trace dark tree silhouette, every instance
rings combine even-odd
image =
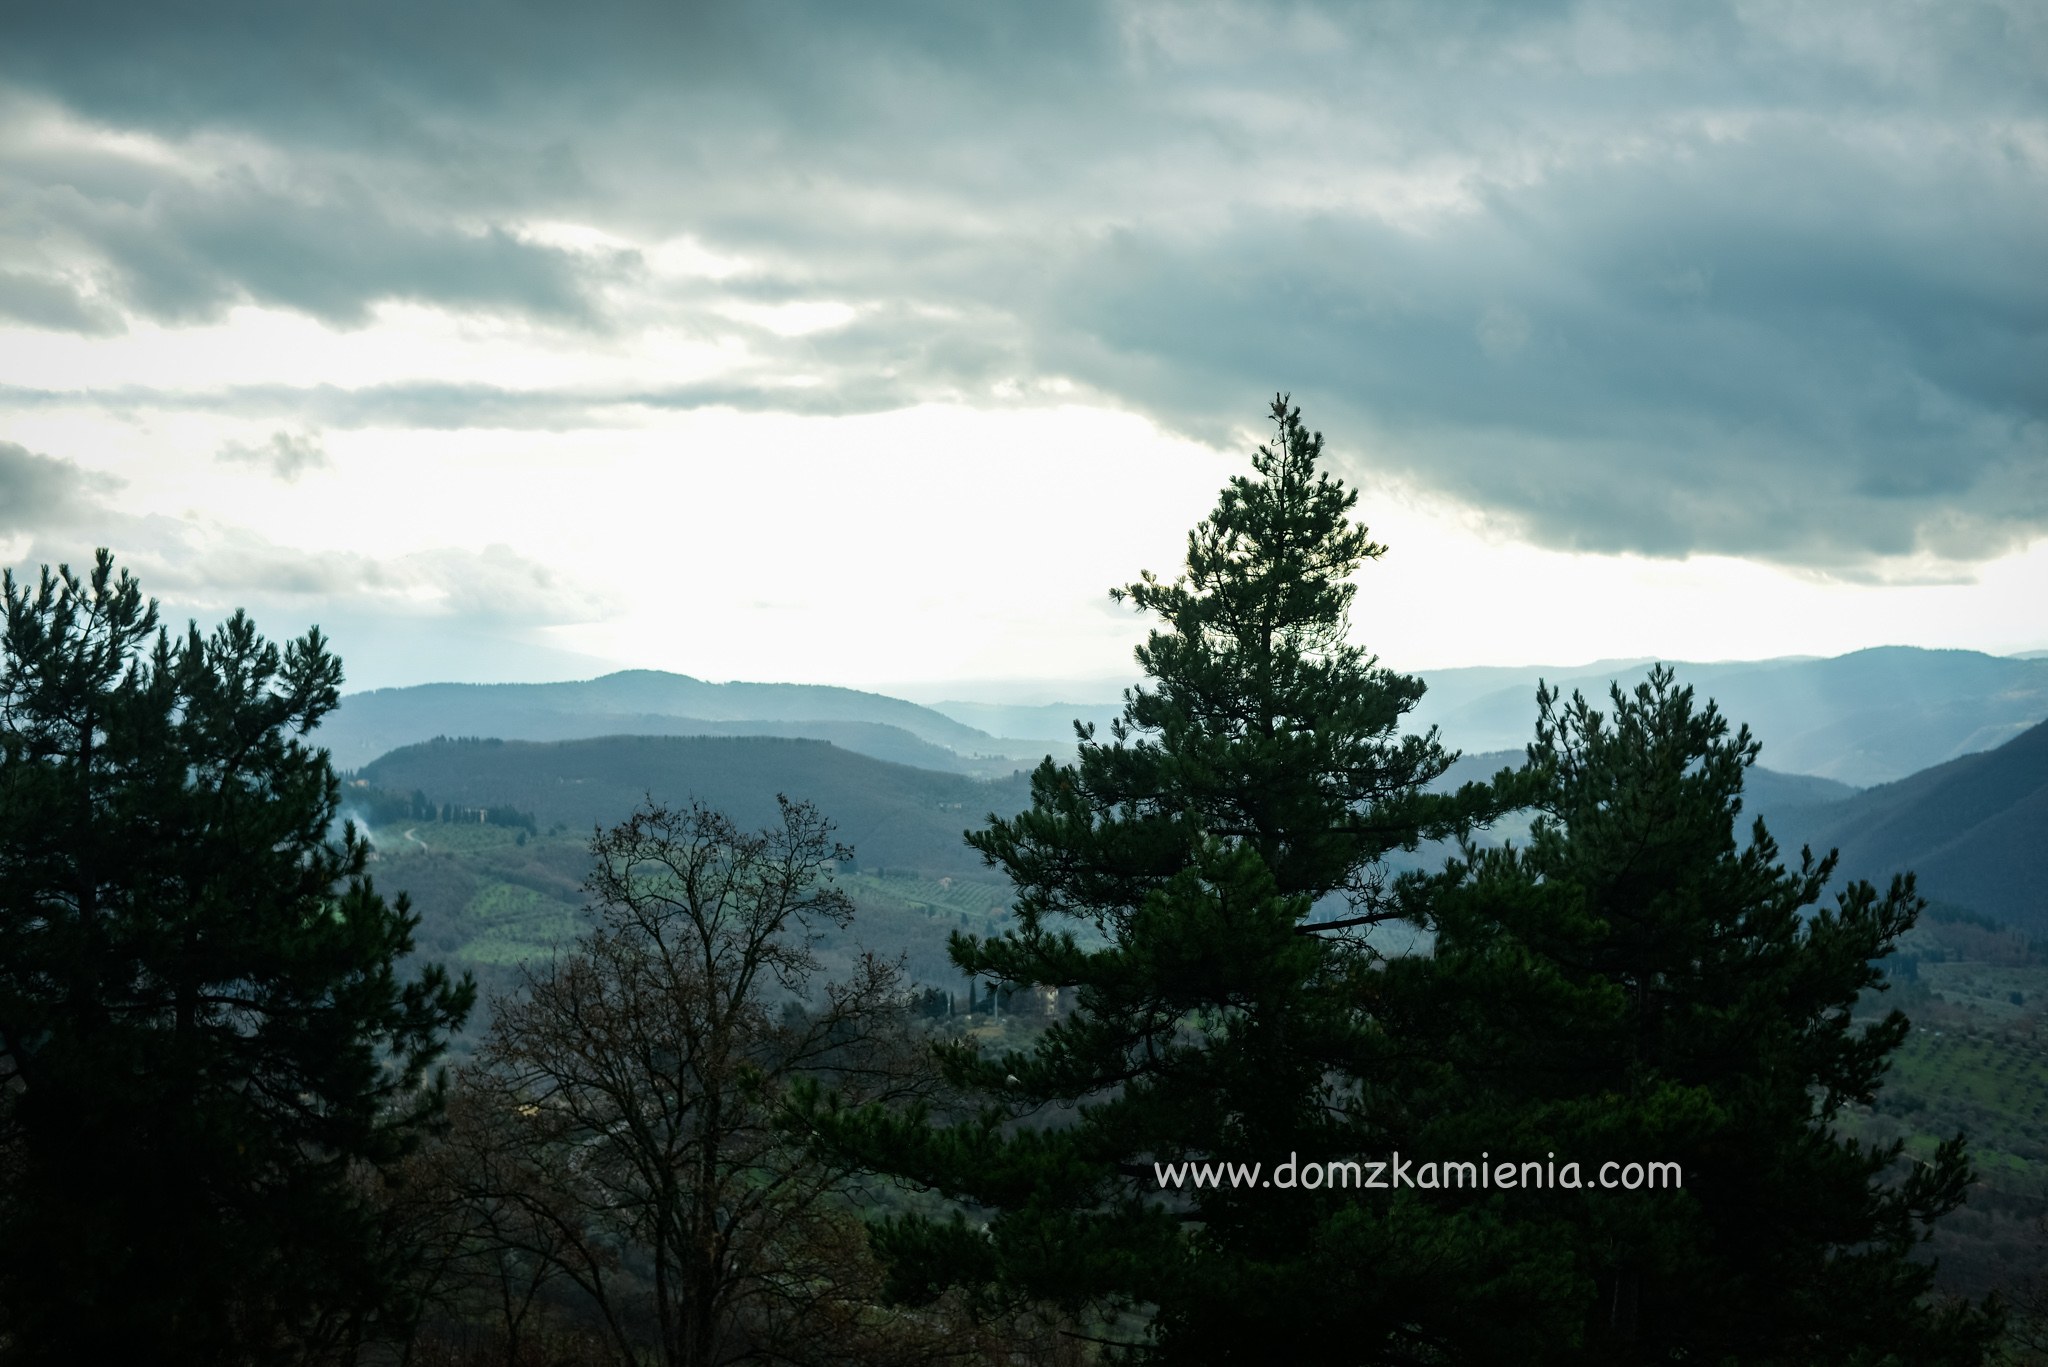
[[[1678,1190],[1544,1189],[1487,1192],[1483,1202],[1517,1227],[1539,1231],[1571,1310],[1516,1358],[1529,1363],[1976,1364],[1995,1321],[1969,1306],[1931,1303],[1932,1265],[1912,1255],[1933,1221],[1962,1203],[1971,1176],[1960,1134],[1899,1173],[1900,1144],[1865,1145],[1837,1130],[1844,1106],[1871,1102],[1908,1025],[1897,1010],[1857,1025],[1858,996],[1882,985],[1881,961],[1924,906],[1907,874],[1882,893],[1859,881],[1819,906],[1835,861],[1806,854],[1788,869],[1761,821],[1737,840],[1743,778],[1759,747],[1660,667],[1630,694],[1615,686],[1609,715],[1543,691],[1529,771],[1539,815],[1526,847],[1473,852],[1437,878],[1409,887],[1437,934],[1433,956],[1393,966],[1415,988],[1415,1036],[1433,1039],[1442,1064],[1427,1152],[1571,1161],[1591,1189],[1607,1163],[1674,1162],[1684,1175]]]
[[[592,841],[594,924],[569,953],[523,974],[523,995],[496,1002],[492,1032],[464,1083],[456,1138],[468,1151],[455,1170],[486,1252],[523,1258],[526,1278],[551,1269],[575,1285],[623,1360],[637,1360],[649,1344],[660,1362],[691,1367],[741,1360],[919,1360],[966,1351],[948,1324],[898,1317],[879,1307],[879,1280],[856,1214],[843,1197],[846,1168],[821,1160],[781,1123],[783,1102],[798,1081],[824,1082],[856,1100],[902,1100],[928,1087],[932,1072],[896,965],[864,954],[848,977],[815,985],[817,935],[849,923],[853,906],[825,873],[851,853],[810,805],[780,799],[781,823],[749,833],[713,809],[648,806]]]
[[[878,1233],[906,1295],[968,1280],[1064,1302],[1148,1305],[1156,1355],[1183,1362],[1360,1360],[1404,1333],[1417,1307],[1323,1295],[1344,1256],[1375,1264],[1409,1234],[1380,1220],[1362,1234],[1341,1203],[1300,1192],[1220,1188],[1161,1193],[1155,1163],[1312,1161],[1386,1149],[1386,1039],[1376,1013],[1380,959],[1362,929],[1402,914],[1390,897],[1383,855],[1461,831],[1499,808],[1489,790],[1424,791],[1455,759],[1434,737],[1400,732],[1424,686],[1383,669],[1347,636],[1355,572],[1385,551],[1349,519],[1357,495],[1318,467],[1323,444],[1282,397],[1271,408],[1276,435],[1188,538],[1185,575],[1169,584],[1149,574],[1113,596],[1164,619],[1137,654],[1149,682],[1131,692],[1107,742],[1083,727],[1074,765],[1044,764],[1032,778],[1032,807],[966,837],[1016,884],[1016,930],[988,941],[954,937],[955,962],[981,979],[1072,988],[1076,1009],[1028,1051],[991,1059],[965,1047],[948,1055],[952,1078],[988,1099],[988,1111],[955,1124],[872,1109],[820,1123],[864,1160],[997,1212],[987,1225],[907,1218]],[[1007,1122],[1053,1103],[1076,1107],[1070,1126],[1011,1128]]]
[[[26,1362],[229,1362],[278,1359],[352,1341],[404,1318],[396,1267],[365,1189],[365,1171],[400,1158],[441,1104],[428,1072],[474,995],[433,966],[402,983],[393,964],[410,950],[415,917],[379,896],[364,873],[368,850],[351,827],[333,839],[340,789],[326,755],[303,738],[337,703],[342,670],[316,630],[279,651],[239,612],[211,634],[159,631],[156,607],[103,550],[87,579],[45,569],[33,591],[7,577],[0,663],[0,1154],[0,1326],[6,1360]]]

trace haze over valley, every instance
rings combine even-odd
[[[1096,724],[1103,740],[1123,704],[1109,700],[1027,705],[946,699],[925,706],[877,693],[818,685],[708,682],[654,671],[630,671],[572,684],[434,684],[351,694],[318,733],[355,788],[474,813],[499,808],[529,817],[535,829],[583,833],[621,819],[644,796],[701,801],[753,824],[767,818],[777,792],[815,800],[857,852],[847,872],[958,881],[978,923],[1008,898],[960,836],[991,813],[1009,817],[1029,804],[1024,777],[1042,760],[1072,761],[1074,721]],[[1882,648],[1840,657],[1681,665],[1677,674],[1762,742],[1746,786],[1746,813],[1764,817],[1790,859],[1802,844],[1843,848],[1842,876],[1882,879],[1915,868],[1930,898],[2048,937],[2048,843],[2047,658],[2012,659],[1971,652]],[[1409,729],[1433,726],[1462,757],[1437,785],[1445,790],[1522,764],[1539,681],[1604,702],[1609,684],[1635,687],[1647,663],[1433,671]],[[948,919],[909,929],[908,940],[865,938],[870,947],[910,953],[926,973],[942,975]],[[383,849],[403,848],[411,817],[353,802],[350,813],[373,827]],[[463,907],[431,895],[421,902],[440,926],[461,922]],[[1525,817],[1502,822],[1486,839],[1513,839],[1527,830]],[[1396,862],[1422,868],[1449,851],[1426,849]],[[574,880],[554,887],[564,910],[581,897]],[[509,942],[499,926],[487,954],[502,958]]]

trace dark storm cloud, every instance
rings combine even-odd
[[[1044,0],[1030,7],[962,6],[946,0],[874,0],[854,7],[834,0],[762,0],[739,7],[607,0],[568,8],[548,0],[497,0],[461,6],[419,6],[400,0],[332,0],[283,8],[258,0],[202,0],[137,7],[120,0],[84,0],[76,5],[31,7],[9,16],[8,74],[117,121],[178,132],[221,125],[267,129],[316,146],[422,151],[443,156],[514,143],[541,124],[565,135],[652,99],[700,99],[701,108],[729,107],[720,135],[738,125],[814,132],[855,119],[871,127],[878,99],[877,74],[898,82],[941,77],[959,88],[1000,95],[1040,84],[1061,70],[1089,82],[1115,53],[1119,25],[1115,8],[1074,0]],[[643,128],[643,134],[672,142],[699,130]]]
[[[462,308],[509,309],[557,319],[584,320],[591,310],[577,260],[568,252],[519,241],[499,227],[467,232],[399,223],[351,188],[303,200],[265,193],[254,186],[161,199],[147,212],[96,226],[92,234],[107,247],[110,263],[139,309],[163,319],[204,319],[243,299],[288,307],[340,324],[361,323],[369,305],[382,299],[421,300]]]
[[[594,322],[594,290],[632,269],[630,253],[586,254],[521,240],[497,224],[472,227],[422,217],[417,210],[343,173],[296,170],[282,183],[267,183],[249,171],[213,171],[202,176],[154,167],[132,167],[126,184],[104,184],[90,196],[73,185],[29,184],[31,170],[0,157],[0,196],[44,240],[72,245],[105,294],[140,316],[172,322],[208,321],[242,301],[288,307],[343,326],[364,323],[371,306],[383,300],[416,300],[472,310],[518,312],[557,322]],[[110,331],[107,305],[46,277],[16,275],[0,280],[0,311],[41,325],[82,332]]]
[[[1274,388],[1289,388],[1346,459],[1475,505],[1551,546],[1670,555],[1718,551],[1854,575],[1913,553],[1965,566],[2048,531],[2048,11],[2031,4],[1344,5],[554,5],[488,0],[473,6],[201,4],[37,7],[13,20],[0,78],[93,124],[156,135],[176,156],[11,148],[1,171],[0,245],[19,240],[34,272],[5,310],[48,327],[106,328],[108,310],[188,318],[249,298],[352,323],[390,297],[624,328],[649,321],[748,340],[753,363],[724,381],[654,390],[538,393],[425,381],[356,391],[241,389],[191,399],[310,425],[572,426],[648,405],[858,412],[932,399],[991,402],[1057,379],[1211,441],[1234,441]],[[684,235],[745,264],[716,282],[659,279],[640,255],[548,247],[521,227],[545,219],[589,223],[643,247]],[[711,319],[729,304],[818,300],[852,304],[852,322],[792,338]],[[127,394],[99,401],[177,405],[179,396]]]
[[[1775,219],[1770,201],[1820,188],[1843,203],[1870,204],[1888,188],[1875,177],[1783,149],[1702,150],[1693,162],[1575,174],[1427,237],[1378,225],[1265,217],[1191,245],[1123,232],[1064,263],[1051,362],[1164,413],[1219,415],[1212,400],[1262,373],[1293,389],[1311,417],[1340,437],[1355,422],[1377,435],[1361,463],[1416,462],[1404,470],[1461,499],[1510,514],[1548,545],[1669,555],[1704,549],[1843,569],[1870,555],[1926,551],[1963,560],[1998,553],[2048,528],[2048,274],[2022,222],[1980,226],[1965,259],[1937,226],[1888,217],[1802,226]],[[1955,189],[1932,176],[1915,192],[1936,197]]]

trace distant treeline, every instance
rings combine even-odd
[[[508,804],[467,804],[436,801],[419,787],[407,793],[374,787],[367,779],[353,778],[344,781],[344,808],[373,827],[422,822],[483,824],[518,829],[537,834],[539,827],[535,814]]]

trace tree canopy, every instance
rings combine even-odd
[[[1350,520],[1357,495],[1319,465],[1323,443],[1284,398],[1274,400],[1274,436],[1188,538],[1185,573],[1169,583],[1149,573],[1112,595],[1163,620],[1137,653],[1147,676],[1104,741],[1083,727],[1074,764],[1045,763],[1032,777],[1032,807],[966,837],[1016,885],[1015,930],[989,940],[955,937],[955,963],[977,977],[1067,989],[1075,1005],[1030,1051],[989,1058],[966,1046],[948,1054],[952,1077],[989,1101],[984,1112],[948,1125],[870,1111],[838,1131],[880,1165],[995,1211],[986,1230],[908,1218],[880,1235],[907,1287],[933,1287],[978,1274],[997,1287],[1069,1301],[1152,1306],[1160,1352],[1214,1362],[1298,1349],[1305,1319],[1287,1291],[1313,1283],[1328,1202],[1292,1191],[1209,1189],[1162,1197],[1154,1163],[1320,1159],[1384,1146],[1389,1118],[1376,1093],[1385,1041],[1375,1013],[1379,956],[1364,932],[1397,915],[1383,856],[1453,834],[1498,810],[1499,800],[1477,784],[1450,795],[1425,790],[1454,760],[1432,734],[1401,733],[1423,685],[1383,668],[1348,635],[1354,573],[1386,551]],[[1007,1122],[1047,1106],[1075,1108],[1067,1125],[1015,1128]]]
[[[957,1201],[978,1218],[898,1218],[875,1232],[900,1294],[913,1300],[952,1285],[1094,1307],[1107,1338],[1162,1363],[1977,1362],[1992,1321],[1973,1308],[1933,1309],[1914,1247],[1969,1181],[1960,1138],[1901,1175],[1899,1146],[1867,1146],[1840,1132],[1844,1107],[1869,1101],[1906,1026],[1899,1015],[1860,1024],[1853,1013],[1918,904],[1906,880],[1883,895],[1861,884],[1814,912],[1832,864],[1807,858],[1788,872],[1761,827],[1739,848],[1733,827],[1754,746],[1660,670],[1608,719],[1545,693],[1528,766],[1449,794],[1432,787],[1453,761],[1432,732],[1402,731],[1422,684],[1384,669],[1350,637],[1355,575],[1385,550],[1350,520],[1357,496],[1319,466],[1323,444],[1283,397],[1271,409],[1277,434],[1189,536],[1185,572],[1170,584],[1148,573],[1116,596],[1162,619],[1137,655],[1147,674],[1104,741],[1082,727],[1076,762],[1036,771],[1030,808],[966,836],[1016,887],[1014,931],[985,940],[955,936],[954,962],[979,978],[1063,988],[1073,1007],[1026,1048],[990,1057],[968,1040],[941,1049],[950,1076],[981,1104],[948,1114],[873,1108],[811,1117],[831,1142]],[[1480,848],[1474,832],[1511,808],[1539,813],[1527,847]],[[1381,955],[1371,929],[1399,917],[1430,935],[1423,953]],[[1444,869],[1391,877],[1387,855],[1441,839]],[[1429,1169],[1423,1181],[1386,1180],[1402,1156]]]
[[[1504,1219],[1542,1231],[1563,1296],[1553,1328],[1519,1355],[1528,1362],[1976,1363],[1994,1321],[1972,1307],[1931,1305],[1932,1265],[1912,1255],[1933,1221],[1962,1203],[1971,1175],[1960,1134],[1908,1165],[1900,1143],[1867,1144],[1841,1130],[1845,1109],[1872,1101],[1909,1024],[1898,1010],[1874,1016],[1865,1004],[1884,980],[1878,965],[1924,907],[1906,874],[1883,892],[1858,880],[1820,906],[1835,863],[1806,851],[1788,868],[1760,819],[1738,840],[1742,782],[1759,746],[1660,666],[1630,693],[1613,688],[1611,713],[1543,691],[1529,769],[1538,817],[1527,845],[1469,852],[1440,876],[1405,888],[1436,933],[1433,955],[1396,966],[1396,977],[1419,993],[1410,1017],[1440,1063],[1427,1142],[1435,1152],[1492,1152],[1575,1161],[1588,1188],[1606,1162],[1664,1161],[1683,1171],[1683,1186],[1665,1190],[1526,1189],[1489,1195]]]
[[[45,569],[33,590],[7,575],[0,659],[0,1163],[0,1329],[10,1361],[271,1361],[358,1336],[404,1310],[362,1177],[406,1152],[441,1104],[431,1069],[474,994],[432,965],[401,981],[414,923],[403,898],[387,904],[367,877],[368,848],[352,828],[336,829],[341,790],[325,754],[303,738],[337,703],[342,670],[316,629],[280,651],[239,612],[209,635],[161,631],[155,603],[102,550],[89,577]]]

